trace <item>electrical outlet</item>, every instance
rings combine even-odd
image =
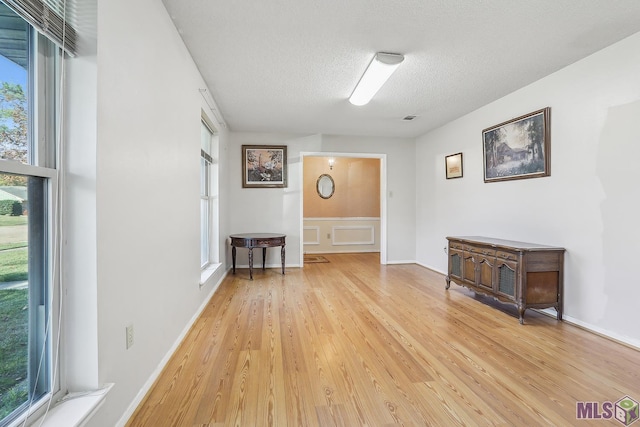
[[[134,342],[134,334],[133,325],[131,324],[126,327],[126,349],[128,349],[133,346]]]

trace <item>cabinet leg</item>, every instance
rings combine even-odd
[[[450,280],[449,276],[445,276],[447,277],[445,278],[446,284],[445,288],[447,291],[450,287]]]
[[[253,264],[253,248],[249,248],[249,266],[250,280],[253,280],[252,274]]]
[[[524,314],[526,309],[522,304],[518,304],[519,320],[520,325],[524,324]]]

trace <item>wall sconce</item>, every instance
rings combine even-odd
[[[335,163],[335,159],[333,158],[329,158],[328,162],[330,169],[331,170],[332,170]]]

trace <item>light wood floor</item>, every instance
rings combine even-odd
[[[515,310],[453,284],[448,292],[442,275],[416,265],[379,266],[377,254],[327,255],[328,263],[307,264],[304,269],[287,269],[285,277],[276,269],[254,272],[254,281],[249,281],[246,269],[226,278],[128,425],[133,426],[413,426],[492,425],[515,426],[622,425],[613,420],[576,421],[576,401],[614,402],[627,395],[640,400],[640,352],[528,309],[523,326],[519,324]]]

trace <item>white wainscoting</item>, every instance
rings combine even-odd
[[[350,226],[332,226],[332,244],[335,246],[345,246],[368,245],[375,245],[375,230],[373,226],[369,225],[359,226],[361,225],[354,225]]]
[[[320,226],[311,226],[303,225],[303,239],[304,245],[320,245]]]
[[[374,252],[380,252],[380,217],[341,217],[339,218],[304,218],[303,231],[304,252],[309,254],[318,253]]]

